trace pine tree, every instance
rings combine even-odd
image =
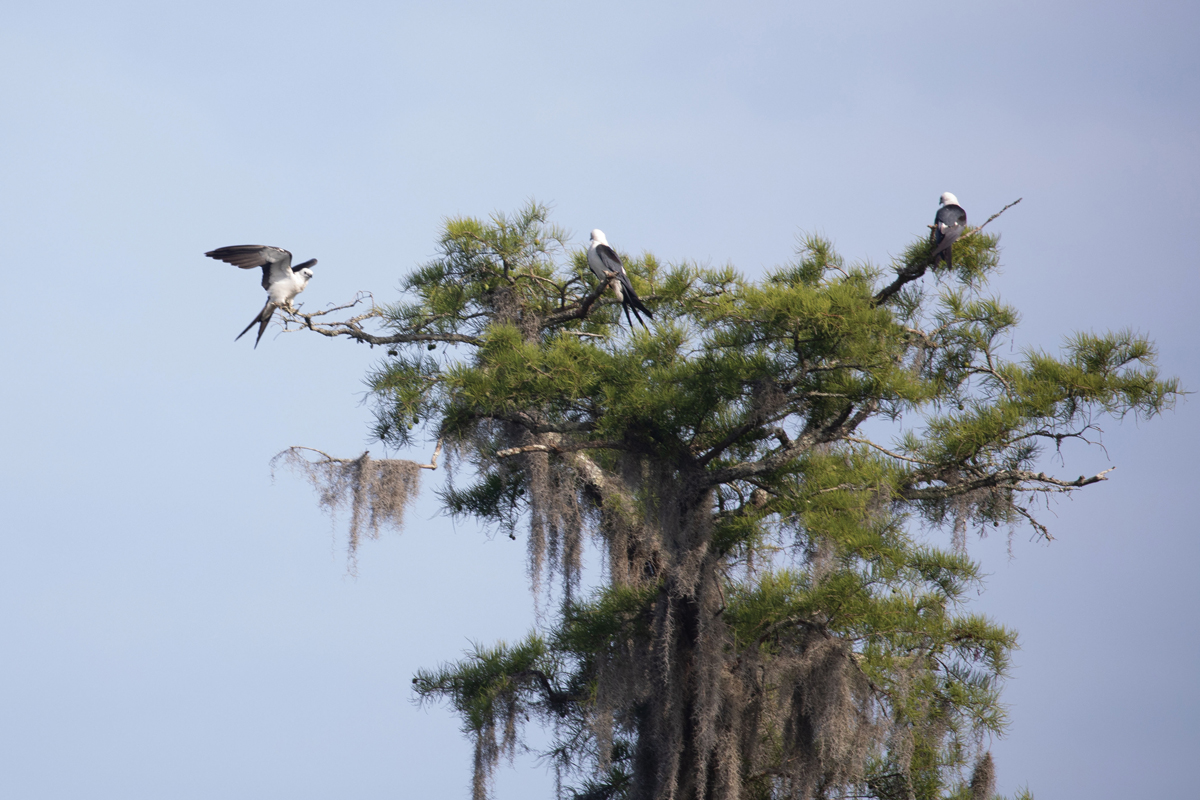
[[[656,317],[653,333],[621,327],[620,305],[539,205],[513,215],[448,220],[436,258],[404,279],[404,300],[334,322],[324,313],[298,315],[311,331],[387,347],[387,357],[370,375],[378,440],[396,449],[436,440],[453,472],[442,498],[448,511],[527,537],[535,596],[552,580],[560,601],[526,640],[482,648],[413,678],[420,698],[447,701],[460,713],[475,746],[474,797],[486,798],[493,769],[533,719],[553,733],[550,756],[576,798],[986,798],[994,791],[992,759],[981,743],[1005,727],[998,691],[1016,641],[1014,632],[962,607],[981,575],[964,551],[968,532],[982,527],[1031,525],[1039,536],[1051,536],[1035,516],[1039,501],[1102,481],[1105,474],[1063,480],[1035,470],[1040,448],[1088,436],[1097,415],[1152,417],[1171,405],[1179,386],[1157,376],[1151,342],[1131,333],[1075,336],[1058,356],[1033,350],[1012,361],[999,355],[1017,320],[1017,312],[982,292],[998,261],[997,238],[974,228],[955,244],[954,267],[929,274],[930,242],[917,240],[902,253],[890,283],[875,267],[848,264],[823,238],[806,238],[793,261],[754,283],[736,272],[625,256],[627,272]],[[352,551],[362,530],[398,520],[416,485],[417,464],[385,460],[304,459],[295,449],[286,456],[309,471],[327,506],[350,503]],[[585,538],[603,554],[604,584],[584,591],[579,572]]]

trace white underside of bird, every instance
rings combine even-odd
[[[289,311],[293,310],[292,300],[306,288],[311,271],[307,270],[294,273],[288,270],[288,274],[271,284],[267,290],[269,301]],[[309,276],[303,275],[305,271],[309,271]]]

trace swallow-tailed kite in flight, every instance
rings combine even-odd
[[[940,207],[936,214],[931,239],[934,245],[932,256],[934,266],[940,261],[944,261],[947,268],[952,267],[952,245],[961,235],[966,228],[967,218],[965,210],[959,205],[956,196],[949,192],[944,192],[940,199]]]
[[[263,276],[261,284],[268,294],[268,300],[263,308],[235,340],[239,339],[258,322],[259,330],[255,344],[256,348],[275,309],[281,307],[291,311],[293,298],[305,289],[307,283],[314,275],[310,268],[318,262],[314,258],[295,267],[291,266],[292,253],[279,247],[256,245],[239,245],[219,248],[205,253],[206,256],[232,264],[243,269],[262,268]]]
[[[627,319],[632,330],[631,309],[644,328],[648,328],[638,312],[644,312],[648,317],[653,318],[652,314],[637,296],[619,257],[613,248],[609,245],[603,232],[598,229],[591,231],[591,241],[587,255],[588,264],[591,270],[602,283],[611,282],[617,297],[622,303]]]

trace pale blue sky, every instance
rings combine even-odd
[[[233,338],[263,302],[255,278],[201,256],[217,245],[262,241],[321,261],[302,301],[317,307],[368,289],[387,300],[402,275],[431,256],[443,217],[515,209],[531,197],[549,203],[580,246],[598,225],[621,250],[735,266],[751,274],[788,259],[800,231],[826,233],[848,258],[882,263],[927,229],[941,191],[954,191],[975,222],[1019,196],[1025,201],[1001,218],[1004,271],[993,288],[1024,313],[1014,351],[1033,344],[1054,348],[1070,331],[1131,327],[1158,341],[1164,371],[1200,388],[1193,306],[1200,295],[1200,7],[1183,3],[895,3],[329,4],[244,1],[196,3],[28,3],[0,14],[0,248],[8,335],[0,350],[0,527],[0,795],[21,799],[469,797],[470,748],[447,708],[414,709],[408,683],[415,669],[457,656],[469,642],[519,637],[533,623],[523,544],[448,522],[422,500],[407,531],[364,547],[358,579],[347,578],[343,547],[298,476],[268,472],[271,455],[296,443],[354,456],[367,446],[362,377],[377,355],[360,346],[270,331],[257,351]],[[992,575],[977,605],[1023,635],[1010,685],[1011,736],[995,745],[1002,791],[1027,783],[1040,798],[1183,797],[1194,791],[1200,637],[1195,402],[1154,422],[1104,423],[1107,450],[1071,448],[1045,465],[1069,477],[1118,465],[1111,479],[1046,513],[1054,544],[996,535],[970,546]],[[528,758],[498,776],[500,798],[549,797],[550,778]]]

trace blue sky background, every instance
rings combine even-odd
[[[598,225],[622,251],[736,266],[752,275],[789,258],[801,231],[827,234],[847,257],[882,264],[927,228],[941,191],[953,190],[976,222],[1019,196],[1025,201],[1000,219],[1004,269],[993,288],[1024,315],[1013,349],[1057,346],[1070,331],[1133,328],[1158,341],[1164,371],[1200,388],[1194,306],[1200,294],[1200,6],[1178,2],[792,3],[427,4],[262,2],[152,3],[14,3],[0,14],[0,253],[6,314],[0,372],[0,796],[22,799],[469,797],[470,748],[447,708],[414,708],[408,683],[415,669],[456,657],[470,642],[517,638],[533,623],[523,543],[440,518],[426,493],[406,529],[363,548],[358,579],[348,577],[343,545],[299,476],[269,473],[271,455],[294,443],[354,456],[368,445],[362,378],[377,354],[352,344],[270,331],[258,349],[232,339],[264,301],[255,277],[201,256],[216,246],[259,241],[321,260],[303,300],[314,308],[369,290],[387,300],[403,274],[431,257],[442,220],[549,201],[580,247]],[[1194,793],[1200,616],[1196,402],[1186,402],[1158,421],[1104,422],[1106,450],[1069,446],[1045,466],[1069,478],[1117,465],[1109,480],[1046,512],[1055,543],[997,534],[970,546],[991,576],[976,605],[1023,635],[1009,689],[1011,736],[994,743],[1002,792],[1027,784],[1040,798],[1181,797]],[[499,798],[550,797],[552,780],[530,757],[498,774]]]

